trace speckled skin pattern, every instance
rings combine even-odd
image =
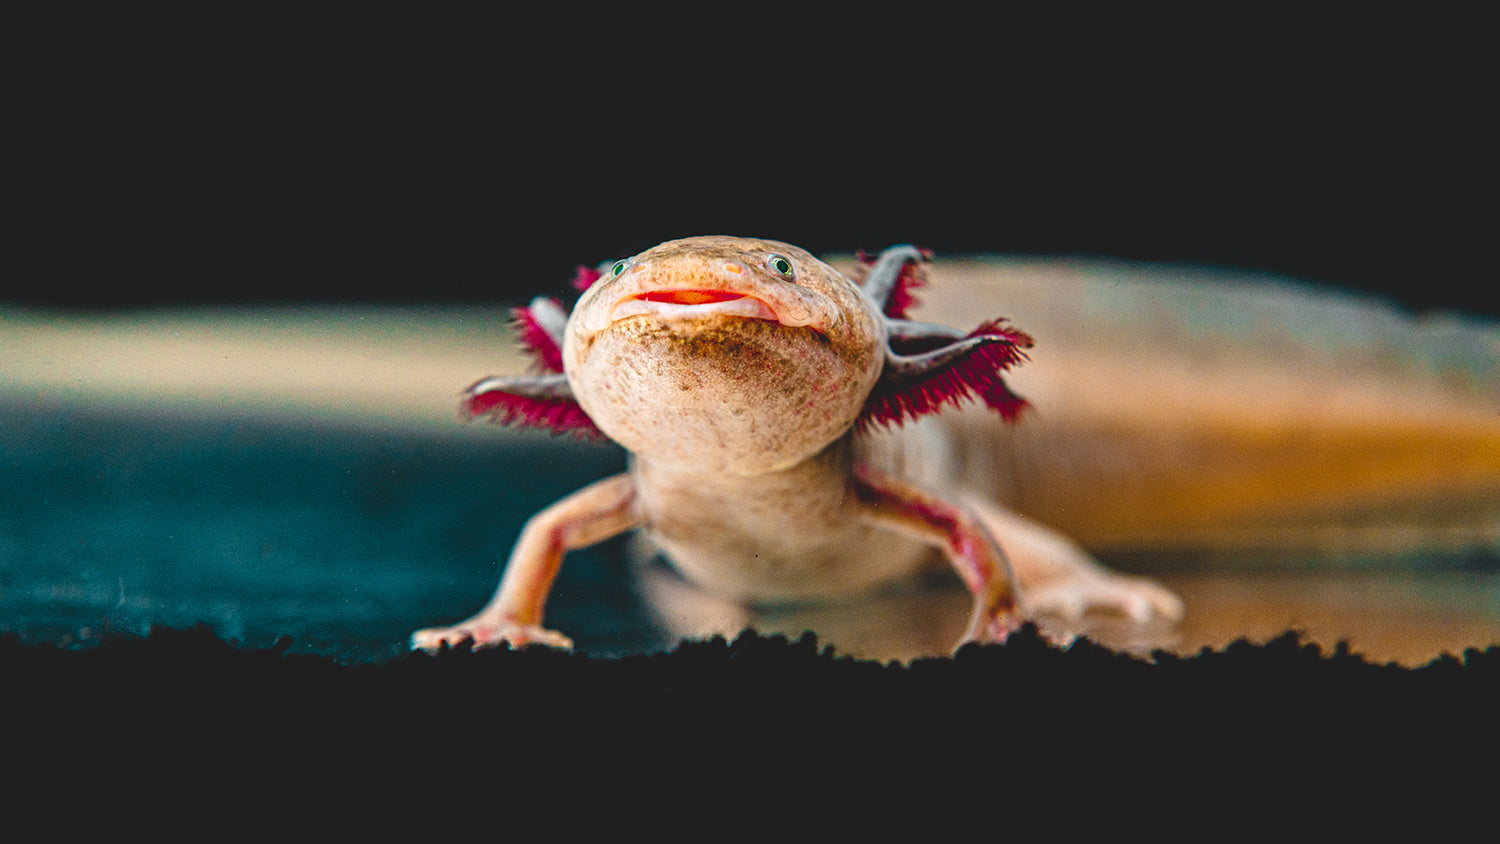
[[[724,237],[699,237],[665,243],[630,260],[618,276],[601,278],[581,299],[569,321],[564,349],[565,368],[575,396],[601,430],[632,452],[656,462],[743,476],[784,468],[815,455],[848,431],[880,373],[886,339],[877,309],[849,279],[801,249],[785,243]],[[621,300],[638,293],[666,289],[747,292],[797,326],[776,321],[710,315],[676,318],[644,313],[610,322],[609,314]],[[765,266],[769,256],[781,256],[793,262],[795,276],[791,280]]]

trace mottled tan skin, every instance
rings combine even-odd
[[[789,244],[710,236],[669,242],[635,257],[620,275],[595,283],[577,304],[567,330],[563,361],[575,397],[603,431],[640,458],[661,465],[734,476],[753,476],[792,466],[815,455],[847,432],[880,374],[886,335],[879,314],[850,280],[806,252]],[[666,320],[642,314],[608,324],[608,313],[621,298],[648,291],[680,289],[753,292],[779,313],[808,325],[790,326],[768,320],[702,316]],[[779,255],[793,261],[795,279],[787,280],[763,265],[768,255]]]
[[[1175,599],[1149,584],[1113,577],[1059,537],[983,503],[959,505],[912,484],[910,468],[921,463],[924,444],[919,436],[857,436],[853,426],[886,361],[885,322],[878,308],[853,281],[800,248],[774,241],[716,236],[669,241],[625,262],[586,291],[569,318],[563,350],[565,370],[574,395],[601,430],[632,452],[629,472],[593,484],[535,515],[522,531],[498,591],[481,613],[454,626],[417,631],[413,646],[429,649],[470,640],[474,647],[534,642],[567,647],[567,638],[542,626],[544,600],[566,552],[639,527],[686,578],[713,593],[749,604],[854,594],[914,573],[941,552],[973,593],[973,614],[962,641],[1002,641],[1029,607],[1075,612],[1106,605],[1137,615],[1180,613]],[[757,316],[744,316],[745,301],[727,308],[640,305],[643,295],[676,295],[681,291],[746,294],[765,307]],[[998,536],[1021,564],[1021,595]],[[1028,576],[1037,586],[1028,602]]]

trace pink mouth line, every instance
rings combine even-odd
[[[610,314],[611,322],[646,313],[665,320],[699,318],[709,316],[722,316],[785,322],[770,305],[758,298],[745,294],[724,290],[671,289],[645,292],[624,298],[615,305]]]
[[[721,290],[703,290],[681,289],[679,290],[668,290],[652,291],[640,294],[636,298],[654,302],[689,305],[695,305],[722,302],[746,297],[744,294]]]

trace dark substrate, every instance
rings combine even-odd
[[[1500,647],[1471,651],[1414,669],[1372,664],[1341,648],[1328,655],[1290,633],[1263,645],[1240,643],[1189,658],[1132,659],[1083,641],[1061,651],[1027,627],[1004,646],[965,647],[952,658],[886,665],[834,656],[809,635],[797,640],[753,635],[684,643],[670,653],[610,660],[544,650],[413,653],[383,664],[341,665],[325,657],[292,653],[288,638],[267,649],[237,648],[206,629],[169,630],[73,651],[0,636],[0,762],[11,777],[0,802],[8,820],[38,818],[58,841],[129,828],[217,836],[230,831],[266,836],[402,839],[462,836],[588,840],[671,836],[691,840],[809,838],[944,841],[1019,832],[1066,840],[1148,831],[1200,840],[1250,834],[1344,836],[1406,828],[1432,840],[1461,840],[1492,812],[1499,745],[1493,719],[1500,701]]]
[[[542,649],[413,653],[379,665],[343,665],[327,658],[289,653],[289,638],[268,649],[239,648],[206,629],[156,629],[147,637],[121,637],[84,650],[22,644],[14,635],[0,637],[0,713],[19,738],[28,724],[60,729],[67,743],[100,751],[186,751],[211,740],[235,751],[260,752],[309,741],[332,748],[371,746],[441,757],[448,745],[475,747],[492,741],[533,759],[583,749],[640,752],[673,747],[714,747],[719,754],[760,753],[794,738],[805,749],[857,753],[880,747],[939,754],[981,744],[1011,759],[1086,748],[1086,757],[1170,751],[1209,761],[1310,745],[1350,754],[1366,748],[1432,755],[1494,750],[1494,729],[1482,729],[1500,709],[1500,646],[1473,650],[1414,669],[1370,663],[1341,647],[1330,654],[1290,633],[1261,646],[1244,642],[1185,658],[1159,652],[1149,661],[1121,655],[1082,640],[1063,651],[1026,628],[1004,646],[966,646],[952,658],[883,665],[836,656],[808,634],[797,640],[753,634],[684,643],[669,653],[604,660]]]

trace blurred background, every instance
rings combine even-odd
[[[1434,15],[1171,19],[1003,13],[978,19],[863,13],[830,25],[755,7],[689,21],[601,11],[587,20],[359,10],[7,13],[12,77],[5,195],[10,213],[0,288],[0,473],[0,629],[62,642],[198,619],[250,642],[292,632],[307,647],[358,658],[397,653],[404,630],[471,612],[488,594],[515,529],[531,509],[622,462],[618,453],[450,424],[452,395],[473,379],[515,363],[500,332],[505,305],[562,289],[578,264],[613,260],[674,237],[715,232],[775,237],[826,255],[913,241],[946,256],[997,255],[1139,261],[1294,277],[1325,291],[1383,296],[1412,318],[1447,310],[1482,320],[1500,316],[1486,202],[1495,192],[1489,100],[1494,68],[1476,22]],[[608,652],[671,640],[641,625],[627,590],[611,583],[607,548],[560,585],[556,624]],[[1461,581],[1476,625],[1455,641],[1481,645],[1500,613],[1493,591]],[[515,500],[486,517],[491,496]]]

